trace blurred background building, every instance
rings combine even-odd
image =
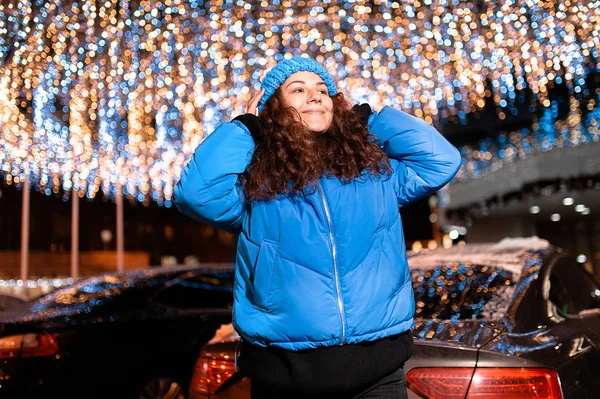
[[[18,276],[23,257],[23,233],[28,231],[29,275],[36,276],[69,275],[73,246],[77,248],[82,275],[115,268],[122,241],[125,267],[205,261],[234,261],[235,236],[184,218],[172,205],[173,186],[194,149],[218,124],[243,112],[267,70],[286,57],[305,54],[324,64],[355,103],[368,102],[375,110],[387,105],[407,111],[436,126],[461,152],[464,164],[454,182],[437,195],[402,210],[408,245],[414,249],[495,240],[505,237],[538,235],[569,251],[590,270],[600,275],[600,151],[598,124],[600,13],[597,2],[577,1],[345,1],[168,0],[120,1],[36,1],[2,1],[0,10],[0,272],[6,279]],[[24,192],[31,192],[27,224],[23,222]],[[123,226],[119,226],[115,202],[122,204]]]

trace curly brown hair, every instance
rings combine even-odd
[[[311,133],[303,123],[300,114],[292,107],[286,106],[279,88],[268,101],[258,118],[261,128],[254,133],[255,149],[252,159],[242,178],[242,186],[247,200],[267,201],[281,195],[296,195],[314,192],[318,180],[322,175],[335,176],[345,183],[349,183],[367,171],[369,176],[391,175],[391,167],[388,157],[373,140],[366,127],[360,120],[358,113],[345,108],[345,100],[341,94],[333,95],[333,119],[330,128],[321,134]]]

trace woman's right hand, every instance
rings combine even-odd
[[[257,108],[260,100],[263,96],[265,91],[265,89],[261,89],[250,101],[246,112],[253,115],[258,116],[258,110]]]

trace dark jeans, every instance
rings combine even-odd
[[[406,382],[406,377],[403,368],[399,369],[368,387],[352,392],[332,392],[317,396],[310,394],[309,395],[277,389],[272,387],[267,384],[256,383],[252,383],[251,390],[251,399],[323,399],[327,398],[352,399],[407,399]]]

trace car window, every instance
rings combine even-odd
[[[22,298],[15,296],[7,294],[0,294],[0,311],[4,311],[15,307],[20,306],[26,303],[26,300]]]
[[[31,311],[38,311],[47,309],[71,307],[84,309],[84,308],[96,306],[111,300],[117,295],[133,286],[134,282],[128,279],[111,276],[100,276],[86,279],[71,286],[65,287],[45,296],[34,302]]]
[[[489,319],[499,318],[503,316],[510,303],[514,289],[513,274],[503,269],[490,266],[459,263],[450,265],[440,266],[432,270],[412,269],[411,273],[416,305],[415,318],[458,319],[484,318]]]
[[[137,280],[126,276],[108,275],[102,275],[85,279],[70,286],[59,289],[33,302],[30,310],[34,312],[54,310],[62,313],[79,312],[88,312],[99,309],[106,312],[121,309],[135,310],[146,306],[150,291],[157,285],[163,285],[168,281],[166,277],[160,276],[143,280]]]
[[[230,307],[233,300],[233,285],[231,273],[192,274],[185,277],[172,281],[167,287],[158,292],[152,300],[157,304],[174,309],[185,310],[208,308],[217,308]]]
[[[549,281],[550,282],[549,299],[562,314],[576,314],[584,310],[594,309],[600,307],[600,291],[598,286],[590,275],[577,263],[569,259],[561,259],[552,268]]]

